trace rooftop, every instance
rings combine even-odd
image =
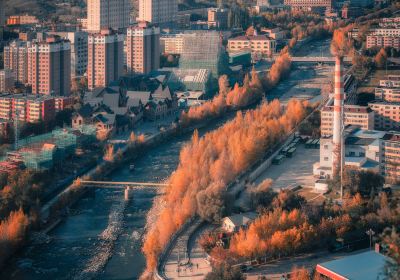
[[[267,41],[274,40],[274,39],[269,37],[265,35],[248,36],[244,35],[243,36],[239,36],[234,38],[229,39],[229,41],[242,41],[246,40],[251,41]]]
[[[343,279],[358,279],[369,280],[386,279],[386,276],[384,274],[384,268],[386,264],[390,259],[381,254],[377,253],[374,251],[368,251],[366,252],[346,257],[336,260],[330,261],[317,265],[317,271],[323,274],[325,273],[338,275],[343,277]]]

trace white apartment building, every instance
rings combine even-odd
[[[178,5],[177,0],[139,0],[139,13],[137,21],[146,21],[153,24],[164,25],[168,25],[176,21],[178,9]]]
[[[111,28],[112,29],[117,30],[128,27],[130,22],[130,8],[131,0],[87,0],[87,30],[94,33],[99,32],[103,29]]]
[[[389,102],[400,102],[400,88],[382,87],[378,87],[376,88],[375,89],[375,99],[377,100],[381,100]]]

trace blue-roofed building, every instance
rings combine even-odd
[[[319,264],[316,267],[316,272],[327,279],[338,280],[380,280],[387,279],[385,272],[385,267],[387,263],[391,261],[391,259],[381,254],[374,251],[368,251],[362,253],[353,255],[339,259]]]

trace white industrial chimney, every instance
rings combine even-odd
[[[343,157],[342,153],[343,129],[343,121],[344,115],[343,111],[344,107],[344,94],[343,77],[344,79],[343,70],[343,58],[336,55],[335,74],[335,79],[334,102],[333,129],[333,146],[332,165],[332,169],[333,177],[340,175],[342,161]]]

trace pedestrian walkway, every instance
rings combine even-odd
[[[198,238],[201,234],[195,231],[203,221],[199,220],[192,225],[177,239],[173,249],[167,257],[164,267],[164,274],[167,279],[174,279],[183,278],[199,280],[204,278],[207,273],[211,271],[211,265],[205,260],[206,255],[198,244]],[[193,241],[189,239],[193,235],[194,237]],[[188,245],[193,242],[193,246]],[[190,246],[190,249],[187,247]]]

